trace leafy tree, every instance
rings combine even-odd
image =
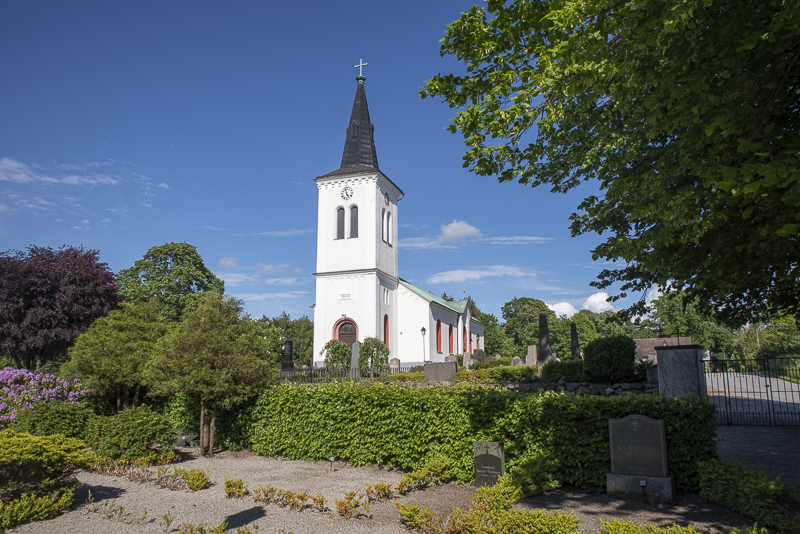
[[[377,338],[371,337],[367,337],[361,345],[359,351],[359,368],[363,369],[368,367],[372,370],[379,371],[384,370],[389,368],[389,359],[390,351],[384,342]]]
[[[115,309],[122,298],[118,293],[113,274],[105,263],[99,262],[99,251],[65,246],[57,250],[32,245],[25,251],[7,251],[0,254],[0,352],[12,356],[18,368],[33,369],[54,361],[65,353],[79,335],[85,332],[94,321]]]
[[[557,316],[542,300],[526,297],[512,299],[502,307],[502,315],[505,322],[504,327],[506,334],[514,343],[516,355],[526,354],[528,345],[538,345],[539,339],[539,315],[543,314],[547,316],[549,328],[554,322]],[[551,334],[551,346],[554,341]]]
[[[656,284],[668,290],[685,288],[697,304],[731,325],[741,325],[771,310],[800,316],[800,180],[799,157],[800,5],[776,0],[665,2],[658,0],[489,1],[485,8],[475,6],[448,27],[440,52],[465,62],[467,75],[440,74],[427,81],[421,96],[440,97],[458,112],[447,130],[463,134],[467,150],[463,165],[480,175],[536,186],[546,184],[555,192],[566,192],[586,181],[595,180],[601,194],[585,197],[572,217],[572,235],[596,232],[606,240],[593,251],[593,257],[617,262],[621,267],[602,271],[593,285],[602,289],[621,282],[616,300],[631,291],[644,291]],[[631,311],[643,312],[643,299]]]
[[[505,336],[503,326],[494,314],[486,313],[481,313],[479,320],[484,324],[484,348],[487,355],[494,355],[499,354],[503,357],[514,357],[517,353],[513,340]]]
[[[307,365],[311,366],[313,363],[313,322],[305,314],[297,319],[292,320],[289,314],[283,312],[280,316],[272,318],[269,322],[281,331],[284,338],[292,339],[293,343],[293,357],[295,362],[299,365]]]
[[[345,343],[339,340],[331,339],[333,340],[328,341],[319,354],[324,358],[324,363],[326,368],[346,367],[350,367],[351,364],[352,352],[351,348]]]
[[[241,320],[234,306],[219,293],[209,292],[197,297],[195,310],[187,311],[182,321],[161,340],[155,357],[150,361],[146,372],[151,393],[155,395],[169,395],[179,393],[194,395],[200,400],[200,441],[201,455],[213,455],[216,416],[219,411],[241,404],[253,396],[260,386],[276,378],[279,354],[270,354],[265,340],[252,320]]]
[[[158,341],[168,332],[168,326],[159,321],[160,311],[158,304],[155,300],[138,304],[122,303],[122,309],[113,311],[107,316],[99,319],[80,337],[69,351],[70,360],[60,367],[63,376],[70,378],[80,378],[83,384],[99,395],[115,395],[117,412],[137,405],[145,383],[144,370],[147,363],[154,354]]]
[[[258,334],[265,340],[268,352],[271,354],[280,354],[282,356],[284,343],[285,339],[284,332],[265,316],[260,319],[251,319],[249,315],[245,315],[244,320],[250,320]]]
[[[153,296],[162,302],[162,320],[173,323],[179,322],[184,313],[195,308],[198,292],[224,292],[224,282],[215,276],[205,265],[196,248],[190,244],[170,242],[160,246],[150,248],[141,260],[137,260],[133,266],[118,273],[117,279],[120,291],[126,298],[135,303],[149,301]]]

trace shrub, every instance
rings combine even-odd
[[[638,382],[647,382],[647,370],[655,364],[652,360],[637,360],[635,364],[634,380]]]
[[[524,458],[511,467],[503,478],[503,483],[519,488],[525,497],[560,488],[561,484],[557,479],[558,466],[555,460],[542,453],[534,453],[533,455]]]
[[[531,366],[520,366],[518,367],[496,367],[488,370],[488,375],[496,382],[512,382],[533,383],[539,381],[538,374],[538,368]]]
[[[360,369],[371,368],[377,371],[387,370],[389,366],[389,349],[383,341],[374,337],[367,337],[360,346],[359,355],[359,360],[358,365]]]
[[[624,382],[633,380],[635,371],[635,341],[629,337],[624,335],[615,335],[596,339],[587,344],[584,350],[584,370],[588,380],[599,382]]]
[[[187,470],[178,468],[174,468],[174,475],[183,479],[189,489],[193,491],[201,490],[207,487],[210,481],[210,477],[207,471],[198,468],[194,468]]]
[[[234,479],[232,480],[225,478],[225,482],[224,489],[227,498],[242,498],[249,493],[247,486],[244,483],[242,479]]]
[[[52,495],[38,497],[32,494],[23,494],[20,498],[7,503],[0,501],[0,532],[5,532],[6,529],[26,522],[49,519],[56,516],[59,512],[67,509],[72,505],[74,498],[74,493],[71,489],[63,492],[58,492]]]
[[[610,462],[608,419],[639,414],[665,420],[668,460],[679,490],[686,491],[698,488],[697,462],[716,457],[716,433],[715,408],[708,400],[695,397],[671,399],[658,395],[603,397],[550,392],[522,394],[499,388],[470,384],[424,389],[372,384],[345,383],[307,387],[284,384],[265,388],[254,408],[250,434],[253,438],[252,449],[256,454],[300,460],[324,460],[331,456],[359,465],[382,464],[409,470],[419,467],[427,456],[437,453],[453,460],[456,479],[462,482],[474,480],[473,442],[477,440],[504,441],[508,466],[539,453],[551,456],[557,465],[555,480],[595,491],[603,491]]]
[[[587,380],[584,370],[584,364],[583,360],[568,360],[559,362],[550,362],[543,367],[542,374],[542,382],[557,382],[561,380],[568,382],[582,382]]]
[[[783,533],[800,533],[800,496],[789,489],[780,479],[772,480],[764,473],[749,468],[737,463],[729,464],[712,459],[700,463],[700,494],[706,499],[747,516],[766,526],[774,528]]]
[[[325,368],[350,367],[352,351],[350,347],[345,343],[339,340],[331,339],[333,340],[328,341],[319,354],[324,357]]]
[[[511,365],[512,357],[502,357],[499,359],[495,359],[492,357],[477,362],[471,366],[472,370],[488,369],[494,367],[509,366]]]
[[[658,527],[651,525],[635,525],[628,520],[622,521],[615,519],[609,522],[601,521],[603,528],[598,534],[708,534],[707,530],[698,530],[692,526],[680,526],[676,524],[668,527]],[[739,531],[735,529],[727,534],[733,534],[737,533],[742,534],[759,534],[758,530]]]
[[[39,402],[32,407],[19,413],[11,427],[13,430],[41,436],[59,434],[72,438],[85,439],[90,418],[94,416],[87,406],[60,401],[58,402]]]
[[[0,432],[0,501],[6,502],[21,499],[25,493],[37,498],[60,493],[64,494],[76,484],[74,473],[78,468],[91,469],[91,462],[84,443],[79,440],[58,435],[40,437],[7,429]]]
[[[87,443],[99,456],[112,459],[133,460],[151,455],[156,452],[163,456],[173,454],[172,446],[177,434],[168,418],[155,412],[147,406],[141,406],[123,411],[114,416],[95,417],[90,422],[87,434]]]
[[[420,371],[418,372],[410,372],[398,373],[392,374],[388,376],[388,381],[393,382],[415,382],[417,383],[426,382],[427,380],[424,375],[424,371]]]
[[[33,408],[35,404],[44,402],[61,401],[72,403],[79,403],[88,392],[83,388],[78,380],[69,381],[60,379],[51,374],[35,374],[24,369],[18,370],[7,367],[0,371],[0,431],[14,421],[18,413],[29,408]]]

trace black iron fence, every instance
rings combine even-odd
[[[766,360],[712,360],[704,362],[706,385],[709,399],[718,406],[719,424],[738,425],[782,426],[800,426],[800,359],[790,358],[775,358]]]
[[[280,372],[280,380],[295,383],[331,383],[351,381],[387,381],[391,375],[413,371],[411,367],[385,368],[314,368],[298,369]]]

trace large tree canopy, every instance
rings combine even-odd
[[[104,316],[116,307],[122,298],[118,293],[113,274],[105,263],[99,262],[99,251],[65,246],[57,250],[47,247],[29,246],[26,252],[10,251],[0,253],[0,351],[13,357],[17,366],[32,369],[53,360],[64,352],[98,318]]]
[[[162,302],[162,318],[168,322],[178,322],[185,312],[194,308],[196,304],[196,300],[198,292],[224,292],[224,282],[215,276],[205,265],[195,246],[186,243],[171,242],[149,249],[142,259],[136,261],[133,267],[119,271],[117,278],[120,291],[127,299],[135,303],[147,302],[154,297]]]
[[[440,51],[466,63],[467,75],[438,75],[427,82],[422,96],[440,97],[458,112],[448,130],[463,133],[467,149],[463,164],[478,174],[534,186],[548,184],[553,192],[565,192],[585,181],[595,180],[602,194],[586,197],[572,217],[572,235],[595,232],[605,237],[592,256],[617,262],[621,267],[602,271],[594,285],[602,289],[621,282],[614,300],[657,284],[666,289],[682,288],[730,324],[741,324],[768,310],[785,310],[800,318],[800,182],[799,153],[800,3],[783,0],[558,0],[489,0],[486,8],[474,7],[449,26]],[[645,302],[642,298],[633,310],[641,312]]]

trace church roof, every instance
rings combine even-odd
[[[374,138],[374,128],[370,120],[368,105],[364,85],[365,76],[357,76],[358,82],[350,119],[346,132],[346,138],[340,168],[323,176],[330,176],[375,170],[379,170]]]
[[[400,284],[426,300],[430,302],[434,302],[461,315],[465,310],[467,305],[467,300],[463,299],[459,301],[448,301],[410,283],[400,278],[399,280]]]

